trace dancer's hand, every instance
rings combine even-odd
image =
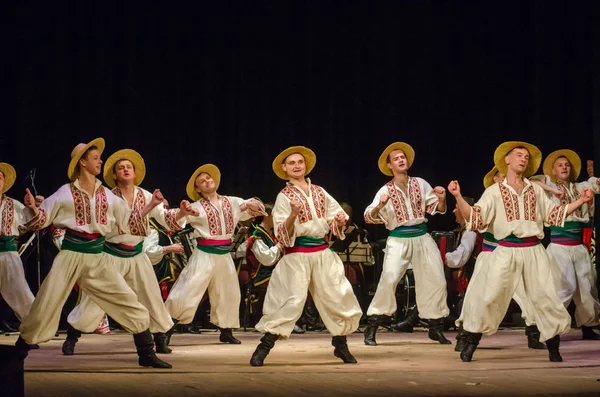
[[[460,186],[457,180],[454,180],[450,182],[448,186],[448,190],[453,196],[457,197],[461,194],[460,187]]]
[[[433,190],[433,193],[437,196],[439,200],[445,200],[446,196],[446,189],[440,186],[436,186]]]
[[[298,215],[301,210],[302,206],[300,202],[301,201],[295,200],[290,201],[291,211],[294,216]]]

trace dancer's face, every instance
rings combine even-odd
[[[530,158],[528,150],[524,148],[515,148],[505,157],[505,161],[508,166],[508,168],[518,174],[524,173],[527,168]]]
[[[128,160],[124,159],[118,161],[115,165],[113,171],[113,179],[119,183],[124,184],[134,183],[133,182],[136,176],[135,171],[133,164]]]
[[[306,165],[304,156],[298,153],[295,153],[288,156],[285,160],[282,166],[283,171],[292,179],[299,179],[305,176],[306,170]]]
[[[565,157],[560,157],[555,160],[553,167],[552,173],[558,181],[565,182],[569,181],[571,177],[571,172],[572,168],[569,160]]]
[[[390,153],[388,162],[387,163],[388,168],[394,173],[405,173],[408,169],[408,161],[406,157],[405,153],[400,150],[395,150]]]
[[[82,168],[86,169],[89,173],[95,176],[100,174],[103,162],[101,159],[101,152],[96,149],[91,149],[87,154],[87,156],[81,158],[79,164]]]
[[[213,178],[207,173],[200,173],[196,179],[195,184],[196,191],[203,195],[213,193],[215,190],[215,183]]]

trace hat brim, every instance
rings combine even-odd
[[[146,171],[145,163],[141,155],[133,149],[122,149],[112,154],[105,162],[103,175],[105,183],[111,188],[115,188],[116,183],[113,177],[114,174],[113,169],[116,163],[122,160],[127,160],[131,162],[134,168],[135,172],[134,185],[139,186],[145,177]]]
[[[97,138],[86,144],[84,148],[76,155],[72,158],[69,164],[68,169],[68,176],[69,180],[74,181],[76,178],[76,173],[78,164],[81,157],[89,148],[96,146],[101,154],[104,150],[105,146],[105,140],[102,138]]]
[[[195,182],[198,176],[203,173],[206,173],[211,176],[215,183],[215,191],[219,188],[221,177],[221,173],[219,169],[216,165],[212,164],[204,164],[197,169],[192,175],[189,180],[186,187],[186,192],[189,198],[195,201],[199,200],[202,197],[201,194],[196,191]]]
[[[7,163],[0,163],[0,172],[2,172],[4,176],[4,185],[1,193],[3,194],[11,188],[16,180],[16,172],[14,168],[14,167]]]
[[[408,144],[404,142],[396,142],[391,144],[384,150],[380,156],[378,161],[378,165],[379,169],[384,175],[393,176],[392,170],[387,166],[388,162],[388,156],[394,151],[399,150],[403,152],[407,160],[408,168],[412,166],[415,156],[415,152],[413,148]]]
[[[483,180],[483,184],[486,189],[491,186],[495,183],[494,179],[495,175],[499,172],[497,168],[493,167],[484,177]]]
[[[304,157],[306,166],[306,170],[305,175],[306,176],[313,170],[316,164],[316,154],[310,149],[306,147],[302,146],[293,146],[288,148],[283,151],[273,160],[272,164],[272,168],[275,174],[281,179],[285,180],[289,180],[289,177],[285,171],[283,170],[282,165],[287,157],[291,155],[296,153],[300,154]]]
[[[512,150],[518,147],[523,147],[527,149],[529,153],[529,160],[528,165],[524,172],[524,176],[528,177],[535,174],[539,168],[541,164],[542,153],[536,146],[526,142],[516,141],[507,141],[498,146],[494,153],[494,162],[496,167],[499,172],[506,175],[507,174],[508,166],[505,162],[506,155]]]
[[[564,157],[568,159],[568,160],[571,165],[571,171],[575,181],[579,177],[581,170],[581,160],[577,153],[571,150],[567,149],[561,149],[553,152],[546,157],[543,163],[543,170],[544,174],[550,177],[552,181],[556,181],[556,177],[552,173],[555,161],[560,157]]]

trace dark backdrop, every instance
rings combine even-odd
[[[0,160],[14,164],[20,180],[10,193],[21,200],[28,170],[36,168],[36,183],[41,194],[48,195],[65,182],[67,165],[74,145],[102,135],[108,143],[105,158],[116,150],[130,146],[145,156],[148,173],[143,185],[149,189],[160,187],[172,204],[185,197],[185,182],[196,167],[212,161],[222,169],[221,193],[273,201],[282,184],[271,171],[271,161],[282,148],[299,143],[314,148],[319,158],[312,178],[340,200],[349,201],[360,214],[386,179],[375,166],[379,154],[393,140],[407,141],[416,149],[416,160],[411,173],[443,187],[454,177],[461,181],[464,193],[477,197],[482,191],[481,177],[491,168],[493,149],[504,140],[519,139],[538,144],[544,153],[563,147],[573,148],[585,159],[594,157],[600,165],[600,39],[598,1],[348,1],[287,1],[143,2],[46,2],[35,6],[17,5],[3,13],[6,40],[2,127]],[[434,228],[452,228],[452,215],[435,219]]]

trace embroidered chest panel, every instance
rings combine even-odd
[[[12,236],[12,226],[14,219],[14,203],[12,199],[8,197],[5,197],[4,202],[4,206],[2,210],[2,228],[0,231],[0,235],[5,236]]]
[[[211,236],[217,236],[225,234],[232,234],[234,231],[235,224],[232,206],[230,200],[224,196],[219,196],[222,211],[225,224],[225,233],[223,233],[223,228],[220,219],[218,209],[206,199],[201,199],[199,202],[201,205],[207,216],[209,231]]]
[[[395,215],[398,223],[401,223],[409,220],[409,211],[404,196],[398,188],[394,184],[392,180],[386,185],[389,196],[393,206]],[[424,218],[423,203],[423,197],[421,189],[417,179],[411,178],[408,191],[408,198],[411,204],[413,218]]]
[[[85,194],[74,185],[74,183],[69,184],[74,203],[76,226],[82,226],[93,223],[92,222],[91,210],[89,196]],[[106,192],[103,186],[99,186],[96,190],[95,195],[95,219],[96,223],[104,225],[108,223],[107,219],[108,203]]]
[[[304,223],[313,220],[313,217],[307,197],[296,187],[288,185],[280,192],[283,194],[291,201],[295,200],[301,202],[301,208],[298,215],[298,219],[300,223]],[[316,185],[310,184],[310,196],[313,202],[317,218],[324,218],[326,215],[326,197],[323,189]]]
[[[515,220],[520,220],[520,209],[518,196],[512,192],[508,187],[501,183],[500,182],[499,187],[507,222],[511,222]],[[523,195],[523,206],[524,220],[537,221],[537,213],[536,208],[537,200],[534,187],[530,185],[525,188]]]
[[[557,183],[556,185],[559,190],[564,194],[560,202],[561,205],[567,205],[574,201],[578,200],[580,197],[580,193],[577,188],[576,184],[571,184],[572,192],[569,191],[569,185],[562,183]],[[581,206],[572,213],[575,216],[581,218],[583,215],[583,206]]]
[[[136,188],[136,192],[133,201],[132,210],[141,212],[146,205],[146,199],[142,190],[143,189]],[[144,225],[140,225],[140,221],[139,217],[133,216],[129,218],[128,225],[129,230],[132,235],[142,235],[142,228],[144,228]],[[120,188],[115,187],[112,191],[115,195],[125,200],[126,201]],[[119,235],[127,234],[118,228]]]

